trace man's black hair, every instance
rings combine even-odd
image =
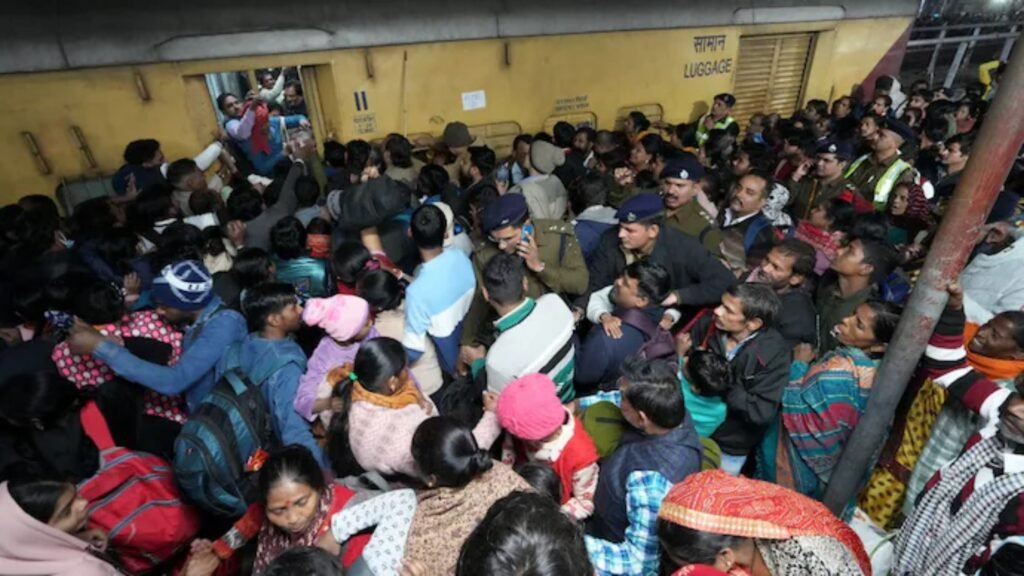
[[[444,239],[447,228],[446,218],[442,210],[436,206],[427,204],[416,209],[412,216],[410,227],[412,237],[417,247],[425,250],[443,247]]]
[[[123,154],[123,158],[127,164],[140,165],[148,161],[152,160],[160,149],[160,142],[154,139],[141,139],[130,142],[126,147]]]
[[[638,281],[638,292],[648,300],[651,306],[658,306],[668,295],[671,290],[671,277],[669,271],[661,264],[645,260],[634,262],[627,266],[624,272],[627,277]]]
[[[806,279],[810,279],[814,277],[814,268],[816,260],[816,253],[814,248],[806,242],[792,238],[787,238],[777,244],[772,248],[779,250],[783,255],[794,259],[792,270],[793,274],[800,275]]]
[[[281,313],[288,306],[299,302],[294,286],[288,283],[272,282],[266,282],[247,289],[243,298],[241,307],[251,331],[256,332],[262,331],[266,326],[267,319],[272,315]]]
[[[760,319],[765,327],[771,327],[778,316],[781,303],[777,294],[767,284],[741,283],[732,286],[726,289],[725,294],[735,297],[741,301],[742,311],[745,321]]]
[[[556,146],[563,148],[568,148],[572,146],[573,141],[576,131],[572,124],[564,121],[558,121],[553,128],[554,142]]]
[[[632,356],[625,360],[621,369],[622,378],[626,383],[622,394],[634,409],[645,414],[650,421],[661,428],[672,429],[680,425],[686,417],[686,410],[675,367],[664,360],[644,360]]]
[[[180,183],[194,172],[199,169],[195,161],[191,159],[185,158],[174,161],[169,164],[166,177],[168,182],[177,188]]]
[[[385,143],[385,149],[389,154],[392,165],[401,168],[409,168],[413,166],[412,157],[412,145],[408,139],[401,135],[396,134],[388,137]]]
[[[521,302],[525,296],[523,281],[525,277],[525,268],[521,257],[503,252],[492,257],[483,270],[483,281],[484,287],[487,291],[489,299],[494,303],[505,306]]]
[[[485,177],[492,173],[495,169],[497,164],[495,153],[492,149],[486,146],[469,146],[468,151],[471,164],[477,168],[480,172],[481,176]]]

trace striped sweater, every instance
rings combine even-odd
[[[962,453],[973,447],[998,423],[1002,407],[1013,392],[986,377],[967,363],[963,339],[964,311],[947,308],[940,320],[930,340],[921,366],[929,371],[936,383],[945,387],[949,394],[969,410],[981,418],[982,431],[973,433],[962,447]],[[990,557],[1008,537],[1024,534],[1024,493],[1007,502],[999,514],[996,524],[991,531],[987,546],[977,551],[963,569],[963,573],[972,574],[981,568]],[[966,483],[952,503],[951,514],[956,515],[980,485],[1006,473],[1002,468],[984,467],[977,475]],[[942,472],[940,468],[929,480],[922,494],[934,487],[940,479]],[[942,432],[936,429],[933,436]]]

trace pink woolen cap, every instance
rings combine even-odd
[[[510,382],[499,395],[496,407],[496,414],[502,427],[517,438],[529,441],[541,440],[556,431],[565,421],[566,412],[558,397],[555,384],[548,376],[537,373],[526,375]]]
[[[344,295],[337,295],[329,298],[313,298],[307,301],[303,313],[303,319],[308,325],[321,327],[330,337],[339,342],[346,342],[355,336],[366,324],[369,314],[369,307],[366,301],[356,296]]]

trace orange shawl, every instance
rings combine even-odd
[[[973,352],[967,347],[981,327],[975,323],[965,323],[964,340],[968,363],[980,372],[987,378],[994,381],[1014,379],[1017,375],[1024,371],[1024,360],[1014,360],[990,358]]]

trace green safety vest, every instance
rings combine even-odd
[[[698,146],[703,146],[708,137],[707,131],[704,126],[704,121],[708,114],[704,114],[699,120],[696,135]],[[726,116],[724,119],[719,121],[714,124],[713,129],[725,129],[735,123],[735,120],[730,116]]]
[[[910,169],[911,165],[901,159],[897,158],[895,162],[887,168],[875,184],[873,197],[872,201],[874,206],[877,210],[883,210],[886,208],[889,195],[900,177],[906,169]],[[852,163],[844,174],[844,178],[849,178],[871,155],[867,154],[862,156]]]

